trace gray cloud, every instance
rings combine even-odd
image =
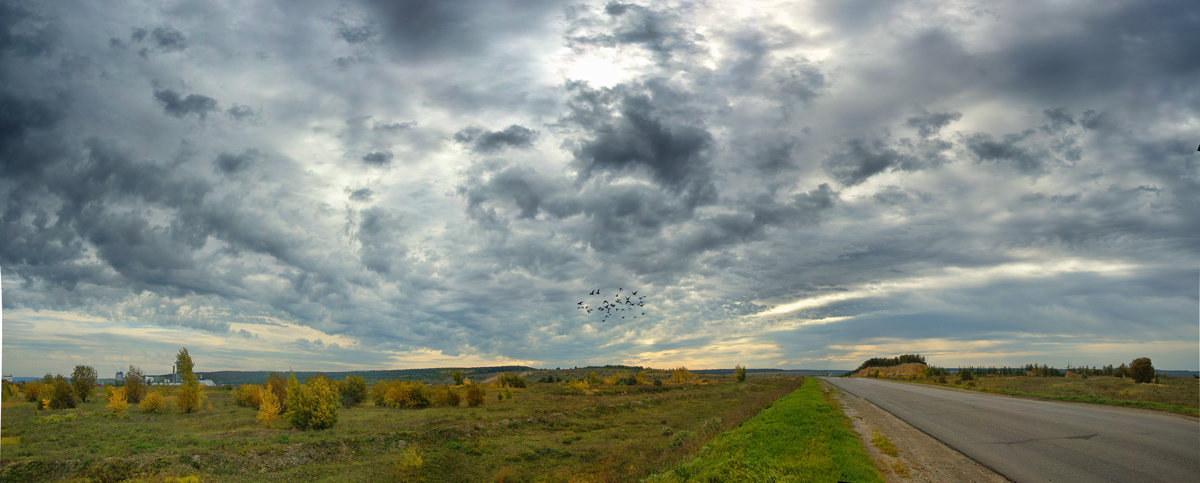
[[[537,132],[520,125],[512,125],[500,131],[490,131],[477,127],[468,127],[457,132],[454,136],[455,141],[468,146],[473,151],[480,153],[491,153],[507,148],[526,148],[531,147],[533,142],[536,138]]]
[[[191,115],[195,115],[201,119],[205,119],[208,113],[217,110],[217,101],[210,97],[197,94],[189,94],[185,96],[171,89],[154,90],[154,99],[163,105],[164,112],[175,117],[181,118]]]
[[[215,359],[242,367],[410,367],[520,361],[549,366],[621,362],[668,366],[843,367],[900,343],[942,364],[1091,363],[1099,343],[1109,352],[1097,364],[1149,355],[1165,368],[1195,366],[1197,280],[1185,269],[1200,260],[1196,142],[1184,129],[1200,106],[1200,47],[1185,2],[1119,2],[1100,9],[1070,9],[1048,4],[941,5],[866,1],[756,13],[722,2],[668,6],[638,2],[350,2],[330,5],[256,4],[232,13],[216,8],[131,8],[90,4],[0,4],[0,264],[4,267],[5,363],[18,373],[41,374],[52,361],[27,354],[86,353],[116,367],[159,358],[154,333],[195,341]],[[587,288],[637,287],[654,299],[646,319],[600,321],[573,310]],[[64,341],[60,334],[110,329],[119,323],[130,340],[93,334]],[[802,299],[815,305],[774,317],[753,314]],[[1147,342],[1129,344],[1130,323]],[[256,25],[254,29],[211,30],[216,25]],[[128,327],[160,325],[143,337]],[[204,122],[163,122],[166,115]]]
[[[390,151],[377,151],[375,152],[371,152],[365,155],[361,158],[366,164],[377,166],[385,166],[390,164],[394,156]]]

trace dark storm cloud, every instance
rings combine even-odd
[[[381,40],[394,53],[402,58],[419,60],[436,59],[448,56],[473,56],[483,54],[496,46],[492,40],[516,38],[529,33],[529,29],[543,27],[546,21],[559,12],[557,1],[528,1],[506,0],[487,2],[430,2],[418,0],[391,1],[387,0],[366,0],[365,4],[371,12],[371,17],[379,19]]]
[[[256,150],[251,149],[245,151],[240,154],[221,153],[216,159],[216,165],[219,170],[225,174],[233,174],[243,170],[250,166],[259,155]]]
[[[226,114],[230,117],[237,120],[242,120],[254,117],[256,113],[253,108],[235,103],[235,104],[226,110]]]
[[[920,136],[926,138],[936,135],[940,130],[952,122],[962,119],[962,114],[958,112],[934,112],[918,116],[908,118],[906,124],[910,127],[917,129]]]
[[[1073,126],[1076,124],[1074,119],[1070,113],[1064,108],[1061,107],[1050,110],[1044,110],[1043,112],[1050,123],[1041,127],[1044,132],[1050,133],[1057,132],[1068,126]]]
[[[390,151],[378,151],[374,152],[371,152],[365,155],[360,158],[367,164],[375,166],[386,166],[390,164],[394,156]]]
[[[351,191],[349,195],[349,199],[353,201],[364,202],[368,202],[372,199],[374,194],[372,190],[368,188],[362,188]]]
[[[537,136],[537,132],[523,126],[514,124],[500,131],[488,131],[479,127],[468,127],[457,132],[454,136],[455,141],[468,146],[473,151],[479,153],[492,153],[507,148],[525,148],[530,147]]]
[[[830,156],[824,163],[825,169],[836,179],[843,184],[849,186],[860,184],[875,175],[889,169],[902,169],[914,167],[917,161],[910,156],[902,154],[891,148],[885,146],[881,140],[868,141],[861,139],[854,139],[847,142],[840,151]]]
[[[175,28],[167,26],[156,27],[151,33],[150,37],[156,47],[163,52],[176,52],[186,49],[188,45],[184,34]]]
[[[609,89],[596,90],[578,82],[567,86],[571,96],[569,121],[577,124],[589,134],[574,143],[573,152],[582,180],[603,172],[628,176],[644,169],[661,185],[681,194],[693,205],[711,202],[716,198],[716,189],[710,177],[709,152],[713,139],[707,130],[695,120],[683,117],[688,93],[675,91],[662,84],[651,82],[640,86],[624,85]]]
[[[178,118],[182,118],[189,115],[195,115],[201,119],[205,119],[208,113],[217,110],[217,101],[210,97],[197,94],[191,94],[184,96],[171,89],[154,90],[154,99],[163,105],[164,112]]]
[[[61,121],[66,114],[66,104],[61,99],[30,99],[17,97],[7,93],[0,92],[0,152],[4,153],[3,159],[0,159],[0,173],[6,174],[35,169],[46,162],[33,156],[21,155],[17,150],[24,139],[31,133],[49,129]]]
[[[1021,172],[1027,174],[1037,174],[1045,169],[1044,155],[1037,153],[1021,145],[1034,131],[1028,130],[1021,133],[1006,134],[1001,140],[996,140],[988,133],[976,133],[967,137],[967,147],[975,154],[979,161],[999,161],[1010,163]]]
[[[604,15],[609,18],[602,20],[587,16],[577,20],[581,26],[596,22],[602,22],[607,28],[605,32],[570,36],[570,40],[575,43],[605,46],[614,46],[623,44],[640,46],[651,52],[660,64],[665,65],[675,60],[677,55],[694,49],[698,35],[684,25],[683,12],[673,10],[649,8],[640,5],[611,2],[604,8]]]
[[[17,2],[5,2],[0,4],[0,51],[12,52],[24,57],[38,56],[50,53],[54,48],[57,32],[57,24],[43,15],[28,8],[37,4],[23,5]]]

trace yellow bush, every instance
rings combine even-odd
[[[460,403],[460,397],[457,391],[450,387],[446,386],[442,386],[434,392],[433,400],[433,404],[439,406],[457,407]]]
[[[421,469],[423,462],[420,452],[415,446],[410,446],[401,452],[397,460],[397,469],[402,479],[406,479],[413,476]]]
[[[466,399],[468,406],[475,407],[482,405],[484,401],[484,396],[485,392],[481,386],[474,384],[467,385]]]
[[[260,396],[264,387],[253,384],[243,384],[236,387],[235,400],[239,406],[250,407],[256,410],[260,408]],[[274,398],[278,403],[278,397]]]
[[[276,417],[280,412],[281,406],[277,398],[269,387],[259,386],[252,386],[258,389],[254,399],[258,402],[258,408],[257,419],[264,424],[265,427],[269,428]]]
[[[693,377],[689,370],[685,367],[680,367],[672,370],[672,381],[675,383],[681,383],[689,381]]]
[[[157,392],[150,392],[139,404],[139,408],[144,412],[162,413],[166,406],[164,397]]]
[[[333,426],[337,422],[339,402],[338,392],[326,378],[310,378],[304,385],[300,385],[292,374],[289,378],[287,390],[288,394],[287,399],[288,413],[292,426],[302,430],[313,429],[325,429]]]
[[[106,407],[110,409],[115,417],[124,417],[129,404],[124,389],[119,390],[115,390],[109,397]]]

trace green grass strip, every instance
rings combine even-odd
[[[841,410],[827,400],[817,379],[808,377],[798,390],[781,398],[740,427],[721,434],[692,460],[681,464],[672,470],[652,476],[647,481],[831,481],[873,482],[882,480]]]

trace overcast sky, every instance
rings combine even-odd
[[[654,366],[852,368],[866,358],[919,351],[937,365],[1116,364],[1147,355],[1161,369],[1200,369],[1200,4],[1181,2],[982,2],[928,1],[563,3],[524,0],[464,2],[288,2],[0,2],[0,265],[3,287],[3,372],[31,376],[90,363],[105,376],[132,363],[152,373],[167,371],[178,347],[187,346],[199,369],[335,370],[519,364],[547,367],[618,363]],[[602,305],[619,288],[644,296],[644,307],[605,318],[576,308]]]

